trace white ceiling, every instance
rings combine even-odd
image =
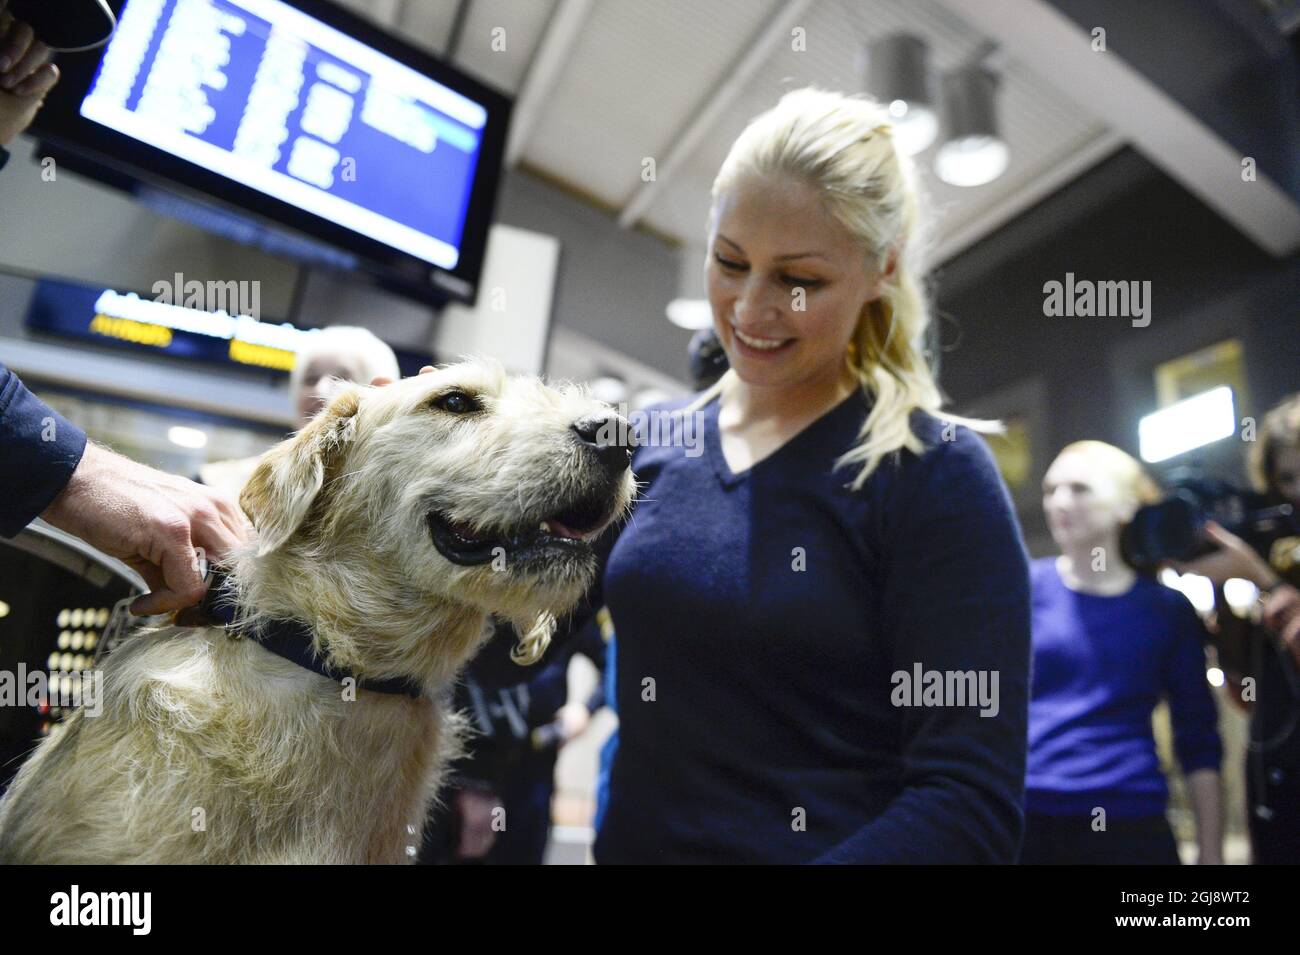
[[[810,84],[847,91],[861,90],[860,51],[866,39],[904,29],[927,38],[935,71],[952,69],[985,41],[943,0],[581,0],[464,0],[463,22],[453,60],[461,69],[516,97],[517,161],[596,203],[619,212],[624,225],[643,224],[688,246],[702,245],[711,181],[729,146],[749,119],[774,104],[784,91]],[[940,261],[968,246],[1120,145],[1121,139],[1091,112],[1030,70],[1013,50],[998,50],[991,63],[1002,71],[1000,118],[1012,161],[1007,173],[985,187],[949,187],[930,173],[931,150],[919,156],[935,215],[935,258]],[[460,3],[455,0],[345,0],[346,4],[435,53],[445,55]],[[644,158],[656,159],[657,182],[642,183]],[[803,27],[807,50],[792,50],[791,29]]]

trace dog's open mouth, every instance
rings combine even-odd
[[[559,555],[591,552],[591,542],[612,516],[610,495],[591,495],[548,517],[533,520],[511,530],[481,529],[469,522],[452,520],[437,510],[428,512],[427,521],[434,546],[448,560],[462,566],[484,565],[503,553],[507,560],[546,555]]]

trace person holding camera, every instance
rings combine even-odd
[[[1294,864],[1300,860],[1300,534],[1296,534],[1295,509],[1300,509],[1300,395],[1290,395],[1264,417],[1249,461],[1252,484],[1271,504],[1291,507],[1290,526],[1267,542],[1267,553],[1260,554],[1239,536],[1214,523],[1206,524],[1206,534],[1218,547],[1213,553],[1178,566],[1180,570],[1208,576],[1216,585],[1215,629],[1220,661],[1237,700],[1252,711],[1246,773],[1250,811],[1248,816],[1253,860],[1256,864]],[[1260,597],[1245,617],[1238,616],[1224,599],[1223,586],[1231,578],[1245,579],[1258,587]]]
[[[1204,627],[1187,598],[1128,565],[1121,556],[1120,531],[1142,504],[1153,503],[1159,493],[1136,460],[1116,447],[1097,441],[1079,441],[1064,448],[1044,478],[1044,511],[1060,556],[1036,560],[1031,567],[1033,656],[1026,783],[1026,831],[1021,864],[1179,864],[1177,845],[1165,815],[1169,789],[1159,766],[1151,715],[1162,698],[1168,699],[1178,760],[1186,777],[1195,818],[1200,864],[1222,863],[1221,743],[1217,731],[1217,711],[1205,677]]]

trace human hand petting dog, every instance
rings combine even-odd
[[[30,125],[48,93],[59,80],[59,70],[51,61],[52,51],[36,38],[29,24],[16,20],[7,12],[8,0],[0,0],[0,146],[6,146]]]
[[[219,562],[248,537],[249,528],[242,512],[234,500],[196,483],[145,466],[88,442],[82,460],[69,482],[41,517],[55,526],[79,537],[105,553],[122,560],[142,575],[152,590],[132,603],[130,612],[143,616],[184,611],[200,603],[206,591],[204,562]],[[375,378],[372,386],[390,385],[391,379]],[[423,366],[419,374],[433,373],[434,366]]]
[[[140,616],[178,611],[198,603],[206,593],[201,559],[218,562],[249,536],[244,516],[234,501],[206,487],[177,476],[158,471],[88,442],[81,460],[67,484],[42,515],[47,522],[77,536],[107,554],[120,559],[141,574],[152,590],[131,603],[131,612]]]

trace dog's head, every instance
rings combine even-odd
[[[589,586],[599,566],[592,541],[629,506],[634,490],[627,425],[610,407],[571,387],[553,388],[536,379],[509,377],[493,362],[468,361],[379,388],[352,387],[342,393],[294,437],[268,452],[246,485],[240,501],[258,533],[258,556],[271,561],[280,553],[333,578],[366,600],[400,603],[411,596],[440,599],[521,621],[565,613]]]

